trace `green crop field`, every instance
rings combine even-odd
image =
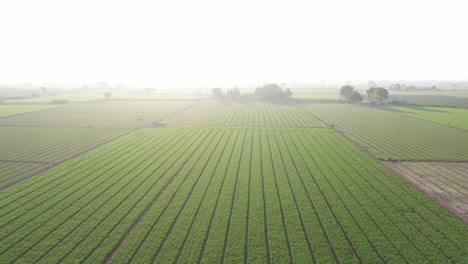
[[[58,164],[63,161],[141,127],[151,125],[162,117],[170,115],[196,102],[192,101],[140,102],[138,101],[119,101],[104,103],[79,103],[65,105],[61,107],[0,118],[0,189]],[[25,104],[25,108],[30,106]]]
[[[36,263],[81,262],[145,263],[192,262],[214,263],[265,262],[279,263],[378,262],[466,262],[466,238],[467,226],[329,129],[296,129],[168,128],[137,131],[88,153],[82,158],[73,159],[2,191],[0,195],[0,258],[2,262]]]
[[[67,94],[52,95],[48,95],[39,97],[23,99],[13,99],[7,100],[7,102],[12,103],[16,102],[25,103],[49,103],[55,100],[67,100],[71,102],[93,101],[96,100],[104,100],[105,98],[103,94],[101,93],[65,93]]]
[[[407,115],[409,115],[431,121],[445,125],[451,126],[468,130],[468,109],[447,108],[433,107],[411,107],[393,106],[389,106],[384,109]]]
[[[468,108],[468,98],[440,95],[405,95],[401,96],[396,96],[405,100],[409,103],[424,106],[450,107],[461,107]]]
[[[12,105],[8,104],[8,105],[4,104],[4,105],[0,104],[0,118],[3,117],[15,115],[23,113],[33,112],[35,111],[53,108],[59,107],[56,105]]]
[[[366,107],[357,105],[343,104],[311,104],[306,106],[313,114],[321,118],[329,124],[333,124],[335,128],[370,152],[377,157],[385,159],[389,158],[396,159],[417,159],[442,160],[468,160],[468,133],[463,130],[411,117],[404,117],[401,113],[397,113],[383,110],[378,107]]]
[[[377,139],[395,123],[401,115],[393,112],[349,105],[308,105],[203,101],[182,101],[154,103],[147,101],[110,101],[106,104],[70,104],[37,116],[32,113],[17,116],[18,126],[8,123],[0,125],[0,172],[0,263],[379,263],[466,263],[468,259],[467,225],[354,145],[340,134],[361,135],[377,149],[383,148]],[[405,126],[419,128],[422,123],[446,129],[440,131],[463,131],[411,117],[417,122]],[[93,117],[108,116],[110,124],[86,126],[87,119]],[[390,115],[388,125],[381,130],[371,130],[381,115]],[[137,120],[155,118],[167,126],[144,127]],[[352,124],[361,119],[367,120],[365,129],[358,132]],[[455,155],[457,150],[455,145],[441,150],[444,155]],[[66,120],[67,126],[57,127],[57,120]],[[454,169],[441,164],[440,170]],[[374,139],[364,132],[373,131]],[[419,149],[413,154],[424,153],[425,149]],[[454,178],[463,182],[458,173]],[[330,128],[333,123],[339,133]],[[458,186],[446,182],[445,186]],[[118,138],[102,145],[113,137]],[[135,113],[132,119],[127,113]]]
[[[167,115],[191,105],[196,101],[180,101],[158,102],[136,101],[116,101],[105,103],[79,103],[66,105],[57,109],[51,109],[19,116],[0,119],[0,126],[30,126],[53,127],[82,127],[113,128],[135,128],[144,126],[146,122],[157,120]]]
[[[324,127],[325,125],[311,115],[304,109],[295,105],[252,102],[205,102],[186,109],[181,113],[163,121],[172,124],[181,124],[221,126],[249,126],[256,127],[260,126],[277,127]]]

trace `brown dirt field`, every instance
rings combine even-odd
[[[468,224],[468,163],[423,162],[402,162],[398,163],[392,162],[381,162],[381,163],[431,198]]]

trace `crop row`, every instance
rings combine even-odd
[[[44,163],[26,163],[8,162],[4,162],[0,161],[0,187],[9,185],[22,178],[48,168],[49,168],[50,164]]]
[[[300,106],[293,104],[275,104],[263,102],[216,102],[206,101],[195,106],[189,111],[184,111],[166,121],[170,123],[199,125],[222,126],[253,126],[286,127],[325,127],[322,123],[311,115]]]
[[[0,257],[8,262],[113,262],[117,263],[216,262],[238,263],[263,262],[273,263],[386,262],[466,262],[466,240],[463,235],[468,230],[465,225],[348,142],[332,131],[308,129],[273,130],[234,128],[167,128],[158,130],[146,129],[138,139],[129,135],[92,151],[79,160],[70,160],[44,173],[0,192]]]
[[[123,129],[97,129],[75,128],[44,128],[30,127],[26,128],[12,127],[0,127],[0,143],[2,147],[0,154],[0,160],[7,161],[15,161],[8,163],[8,170],[0,170],[0,188],[8,185],[9,182],[13,182],[57,163],[65,160],[73,156],[97,146],[129,132],[129,130]],[[36,162],[42,162],[42,165]]]
[[[39,127],[46,127],[97,128],[135,128],[144,126],[147,123],[156,120],[189,106],[195,102],[191,101],[148,102],[142,101],[116,101],[105,103],[89,103],[71,104],[58,108],[29,113],[21,115],[8,117],[0,119],[0,126]]]
[[[414,118],[408,118],[393,112],[385,111],[368,107],[364,107],[353,105],[331,104],[312,104],[306,107],[315,114],[325,119],[337,129],[343,132],[352,139],[375,155],[380,158],[407,159],[429,159],[452,160],[468,160],[468,133],[465,131]]]
[[[143,166],[142,163],[149,164],[146,166],[157,166],[161,161],[155,158],[152,153],[167,149],[167,153],[159,152],[159,156],[169,157],[164,154],[170,154],[171,149],[176,150],[172,145],[176,140],[180,140],[179,136],[175,135],[165,144],[164,148],[150,148],[162,143],[162,139],[156,138],[160,143],[155,142],[148,147],[147,158],[135,155],[135,151],[122,155],[116,159],[112,156],[106,158],[112,162],[100,169],[90,171],[86,174],[80,173],[84,178],[80,179],[79,183],[75,182],[64,189],[63,193],[57,192],[51,200],[46,193],[36,198],[37,202],[33,204],[34,208],[27,209],[26,214],[22,215],[21,219],[32,217],[35,220],[19,227],[13,222],[1,229],[6,232],[12,228],[16,230],[12,233],[13,239],[20,239],[14,249],[15,254],[21,253],[20,246],[24,239],[18,236],[24,233],[34,237],[40,238],[45,235],[45,241],[57,239],[56,235],[50,235],[49,230],[44,225],[56,226],[53,232],[64,232],[70,229],[76,233],[66,235],[71,238],[60,242],[63,251],[63,244],[78,242],[76,232],[82,234],[91,227],[95,227],[97,223],[90,220],[82,220],[88,217],[102,217],[100,212],[110,210],[114,206],[119,205],[118,200],[134,202],[136,198],[142,198],[141,193],[152,185],[147,183],[139,185],[139,192],[132,192],[137,179],[142,182],[146,177],[150,181],[156,180],[151,171],[148,174],[149,167]],[[56,227],[59,221],[47,222],[47,219],[63,219],[62,223]],[[43,251],[40,246],[38,250],[28,251],[28,255]],[[132,193],[134,199],[127,200],[128,191]],[[122,205],[116,207],[121,211],[129,208]],[[114,218],[123,215],[116,212]],[[100,228],[108,229],[109,225],[104,225]],[[102,211],[94,211],[90,208],[97,208]],[[68,181],[75,181],[72,176]],[[77,224],[82,227],[74,229]],[[125,177],[131,173],[133,177]],[[62,255],[55,253],[54,257]],[[184,148],[178,152],[185,152]],[[65,176],[59,174],[54,177]],[[91,235],[92,240],[97,239]],[[141,172],[142,168],[147,173]],[[120,191],[114,189],[120,187]],[[12,212],[17,214],[18,210]],[[73,249],[75,247],[69,248],[65,250]],[[171,165],[166,163],[166,167]],[[60,198],[61,194],[65,197]],[[27,202],[26,206],[31,205]],[[145,198],[148,203],[148,197]],[[108,196],[109,198],[102,198]]]

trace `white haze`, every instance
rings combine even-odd
[[[238,1],[98,1],[2,0],[0,4],[0,82],[69,82],[94,83],[98,81],[140,83],[162,86],[227,85],[236,83],[322,80],[415,79],[437,80],[450,79],[468,79],[468,21],[466,1],[443,0],[437,1],[401,0],[383,1],[376,0],[335,1]]]

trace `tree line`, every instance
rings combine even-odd
[[[346,86],[341,87],[339,94],[341,95],[339,96],[349,102],[362,102],[363,100],[363,96],[359,92],[355,90],[353,86],[348,85],[344,85]],[[368,89],[367,88],[366,92],[368,99],[371,103],[376,102],[380,102],[386,99],[387,99],[389,94],[387,89],[380,87],[372,87]]]
[[[242,95],[237,87],[232,89],[228,89],[225,93],[221,88],[215,88],[211,90],[215,98],[219,100],[229,99],[234,100],[238,100],[242,98],[274,102],[288,102],[293,94],[290,89],[283,90],[278,84],[274,83],[269,83],[271,84],[266,84],[261,87],[256,88],[252,94],[246,94]]]

